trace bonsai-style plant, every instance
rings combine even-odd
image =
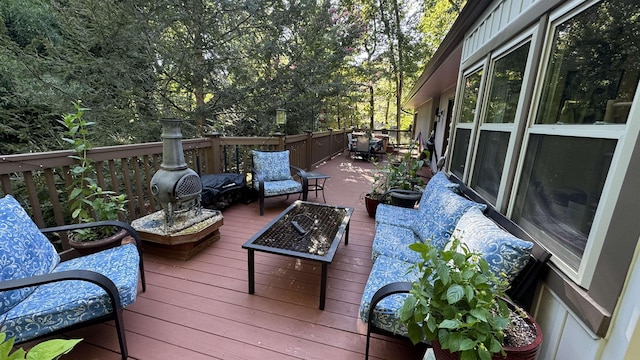
[[[118,195],[114,192],[102,189],[93,177],[94,173],[93,160],[88,157],[88,152],[92,147],[88,137],[89,132],[88,128],[96,123],[87,121],[83,116],[87,109],[80,106],[80,101],[74,104],[76,112],[64,115],[63,119],[59,121],[66,129],[63,134],[62,140],[69,144],[76,154],[69,157],[78,161],[70,168],[70,172],[72,180],[68,198],[72,219],[81,223],[108,220],[117,220],[119,215],[126,212],[125,205],[127,201],[125,193]],[[96,228],[75,230],[74,239],[81,241],[91,241],[108,237],[114,233],[115,229],[111,227]]]
[[[489,360],[495,354],[505,355],[504,346],[524,346],[533,343],[537,336],[535,325],[527,323],[524,319],[532,319],[521,309],[507,304],[505,294],[508,285],[505,280],[496,276],[490,269],[487,261],[478,254],[470,251],[466,246],[455,238],[445,249],[440,250],[427,243],[417,243],[410,245],[411,249],[421,254],[422,261],[416,264],[422,274],[418,281],[414,282],[409,295],[400,311],[400,318],[408,326],[408,335],[414,344],[426,339],[431,341],[433,345],[458,355],[460,360],[470,360],[474,359]]]

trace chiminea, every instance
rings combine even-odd
[[[167,233],[167,229],[174,224],[174,216],[178,213],[194,210],[196,215],[200,215],[202,211],[200,202],[202,189],[200,177],[196,172],[188,167],[184,159],[180,126],[182,121],[178,119],[161,119],[163,132],[161,136],[163,140],[163,157],[161,167],[153,176],[150,183],[153,196],[160,203],[165,215],[164,232]]]

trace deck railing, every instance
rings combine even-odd
[[[291,151],[290,160],[293,165],[308,169],[342,151],[347,147],[347,133],[352,130],[339,130],[288,136],[279,134],[269,137],[225,137],[214,134],[202,138],[183,140],[185,159],[189,166],[200,174],[231,173],[249,174],[251,163],[249,155],[252,149],[287,149]],[[10,155],[0,155],[0,195],[11,194],[25,207],[39,227],[62,225],[70,221],[69,207],[67,202],[71,181],[69,170],[75,161],[68,156],[75,154],[70,150],[41,153]],[[162,160],[162,142],[94,148],[89,151],[89,156],[94,162],[96,180],[103,189],[126,194],[129,201],[127,218],[122,220],[130,221],[160,209],[150,192],[149,183],[152,176],[160,167]]]

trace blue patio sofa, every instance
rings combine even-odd
[[[128,357],[121,309],[135,302],[138,289],[138,278],[142,281],[142,291],[146,290],[139,235],[128,224],[117,221],[107,221],[63,226],[45,229],[39,229],[22,207],[11,195],[6,195],[0,202],[0,303],[0,331],[5,332],[8,338],[14,337],[17,344],[46,336],[61,331],[114,319],[123,360]],[[101,226],[113,226],[127,230],[136,242],[122,245],[86,256],[80,256],[74,251],[58,252],[43,233],[68,231],[79,228],[94,228]]]
[[[497,274],[506,273],[511,284],[508,294],[518,304],[529,310],[537,279],[551,254],[534,243],[531,237],[515,224],[498,212],[478,195],[453,176],[449,178],[441,171],[431,179],[425,188],[417,209],[402,208],[389,205],[379,205],[376,214],[376,228],[372,249],[373,266],[364,289],[360,306],[360,317],[367,325],[366,359],[368,358],[371,333],[407,337],[407,329],[399,320],[398,312],[411,287],[411,283],[418,280],[420,274],[412,265],[420,260],[420,255],[408,248],[411,243],[428,241],[435,246],[442,248],[455,236],[465,243],[470,249],[480,253],[488,261],[493,272]]]

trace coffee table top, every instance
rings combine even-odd
[[[307,202],[297,200],[256,234],[243,244],[243,248],[256,250],[295,257],[315,260],[330,263],[333,258],[353,212],[353,208]],[[292,221],[301,226],[298,231]]]

